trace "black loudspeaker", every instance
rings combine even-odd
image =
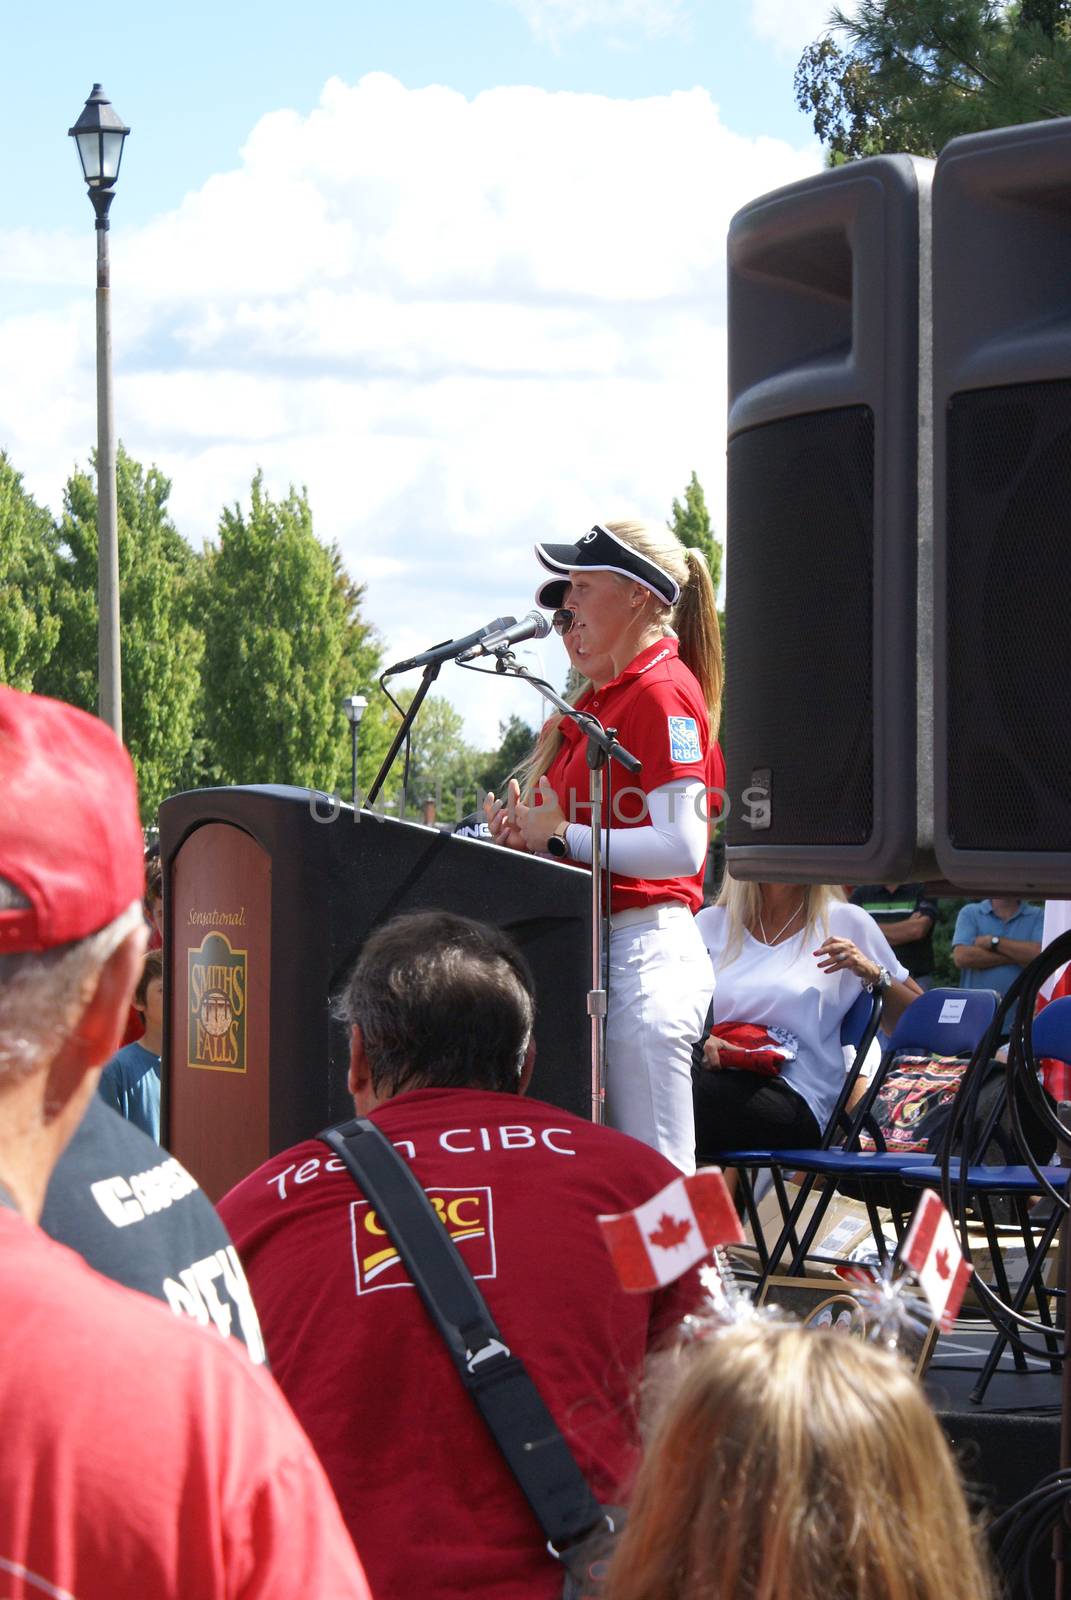
[[[214,1199],[268,1157],[353,1111],[346,1089],[348,1031],[331,1016],[331,1004],[370,931],[400,912],[438,908],[487,921],[510,931],[527,957],[535,977],[537,1058],[531,1093],[583,1116],[591,1112],[590,1029],[586,1000],[590,977],[590,879],[569,867],[333,803],[307,790],[267,786],[194,791],[170,797],[160,809],[166,926],[163,1139]]]
[[[942,875],[965,888],[1071,895],[1071,482],[1071,118],[960,138],[947,145],[937,162],[933,195],[935,551],[935,844]]]
[[[930,162],[884,156],[851,164],[762,197],[735,214],[728,239],[729,387],[726,713],[724,731],[730,809],[725,832],[728,866],[738,878],[826,882],[905,881],[931,833],[928,628],[918,630],[922,654],[916,664],[920,540],[927,571],[929,496],[919,497],[919,369],[928,370],[928,284]]]

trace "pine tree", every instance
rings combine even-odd
[[[1071,114],[1071,0],[1021,0],[1015,5],[984,0],[862,0],[853,14],[833,11],[830,28],[847,43],[842,49],[829,32],[809,46],[796,69],[796,102],[809,116],[833,164],[886,151],[935,156],[949,139],[967,133]]]
[[[151,822],[162,798],[191,782],[200,701],[203,642],[196,611],[199,558],[175,528],[166,509],[172,485],[154,465],[146,470],[119,445],[116,472],[119,549],[123,736],[137,769],[143,819]],[[98,702],[97,501],[95,481],[89,470],[75,472],[67,482],[58,539],[54,612],[59,625],[57,641],[46,663],[35,676],[34,688],[96,713]]]
[[[667,525],[685,547],[697,548],[704,554],[716,591],[720,582],[722,559],[722,546],[714,537],[704,492],[694,470],[685,491],[684,504],[674,497],[671,517]]]
[[[56,577],[56,529],[49,510],[38,505],[22,486],[22,479],[4,452],[0,452],[0,682],[25,691],[31,690],[50,657],[60,636],[60,619],[54,612]]]
[[[386,746],[389,726],[381,692],[373,685],[380,654],[373,632],[359,614],[364,590],[349,578],[338,551],[318,541],[306,492],[291,490],[279,501],[265,493],[262,472],[253,478],[248,511],[237,504],[221,513],[218,542],[206,548],[202,588],[205,643],[204,697],[207,752],[219,782],[243,784],[273,782],[350,793],[350,733],[341,701],[348,693],[363,692],[371,701],[361,726],[361,784],[366,786]]]

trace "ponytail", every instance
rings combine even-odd
[[[688,547],[684,552],[689,572],[673,614],[673,626],[679,638],[679,657],[696,677],[708,706],[712,741],[717,738],[720,722],[723,679],[722,641],[714,585],[704,557],[698,549]]]

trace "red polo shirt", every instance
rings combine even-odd
[[[677,639],[664,638],[640,653],[616,679],[585,697],[578,707],[595,715],[604,727],[616,727],[619,742],[642,762],[640,774],[627,774],[619,764],[611,763],[607,774],[603,808],[603,824],[616,830],[648,824],[646,795],[669,783],[698,780],[707,786],[711,816],[716,816],[721,808],[725,769],[719,745],[709,736],[709,712],[697,679],[679,657]],[[589,776],[586,736],[571,719],[562,718],[563,742],[546,775],[569,821],[590,824]],[[694,875],[664,881],[612,876],[611,910],[615,911],[672,901],[683,903],[695,913],[702,904],[703,867]]]

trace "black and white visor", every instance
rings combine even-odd
[[[547,610],[556,611],[564,607],[565,603],[565,597],[569,587],[568,579],[555,578],[544,581],[538,588],[535,595],[536,602],[539,607]]]
[[[640,583],[668,605],[674,605],[680,596],[680,586],[667,572],[635,550],[602,525],[596,525],[575,544],[535,544],[535,552],[540,563],[551,572],[566,573],[574,569],[609,571]],[[556,580],[544,582],[537,591],[537,604],[555,610],[563,604],[566,586]]]

